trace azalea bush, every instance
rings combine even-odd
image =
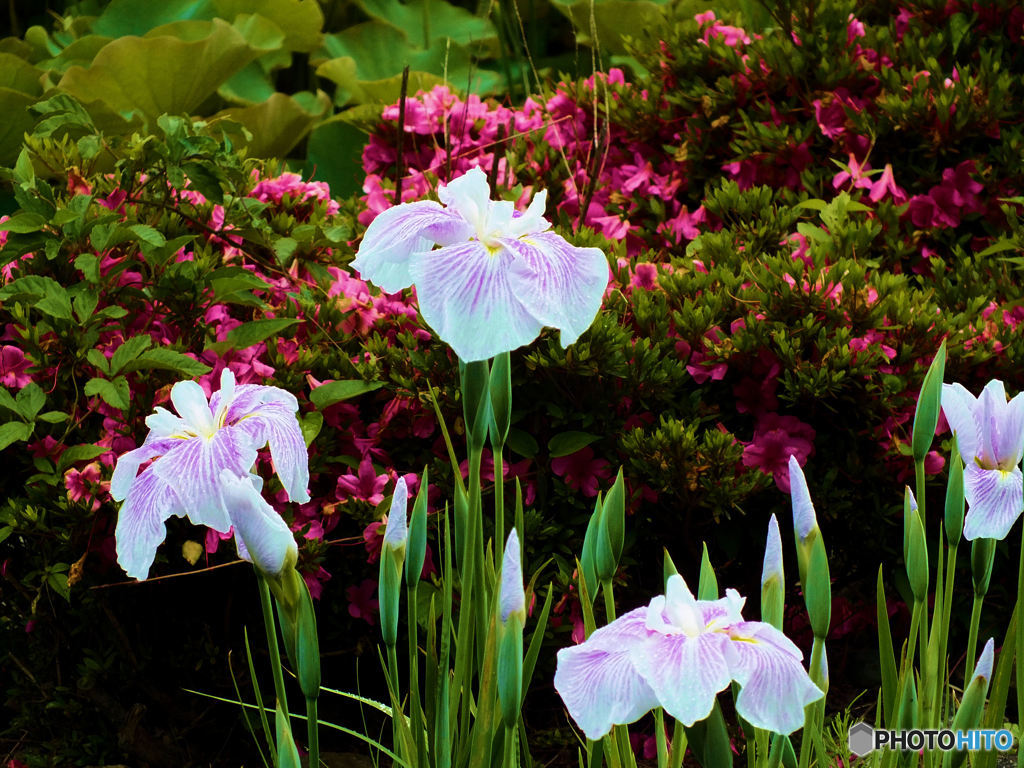
[[[115,728],[87,704],[121,677],[162,663],[148,651],[131,663],[106,649],[129,647],[106,585],[120,580],[114,541],[121,487],[113,481],[117,457],[143,444],[154,407],[170,407],[173,385],[188,378],[211,397],[229,372],[238,386],[270,386],[295,396],[295,420],[309,450],[308,503],[266,471],[264,495],[298,541],[294,564],[317,603],[322,647],[372,648],[378,638],[383,519],[398,481],[425,500],[429,534],[412,590],[422,618],[443,593],[444,505],[475,472],[488,510],[502,481],[522,487],[521,558],[552,582],[551,618],[525,718],[536,705],[567,726],[553,692],[554,651],[592,632],[577,570],[593,508],[618,481],[628,522],[611,580],[622,614],[666,589],[649,543],[665,546],[690,584],[705,541],[723,583],[754,595],[767,519],[788,509],[792,456],[808,473],[834,574],[832,640],[876,623],[873,590],[880,557],[894,594],[914,605],[900,541],[902,485],[915,477],[910,434],[921,381],[942,339],[949,354],[945,377],[976,393],[993,377],[1015,387],[1021,344],[1019,124],[1019,8],[909,5],[895,10],[828,1],[816,12],[761,23],[686,7],[646,8],[664,37],[622,42],[620,65],[583,79],[554,81],[525,100],[499,102],[412,79],[409,98],[359,111],[362,193],[346,197],[277,163],[252,160],[253,145],[238,114],[200,122],[150,109],[147,133],[132,134],[70,85],[21,98],[27,142],[12,144],[5,176],[15,209],[1,224],[0,446],[3,456],[3,633],[16,672],[7,699],[18,704],[6,738],[36,729],[97,761],[117,754],[113,741],[88,736]],[[424,265],[368,283],[355,252],[379,239],[402,202],[440,213],[446,183],[481,177],[515,240],[542,213],[571,246],[603,253],[611,276],[593,324],[572,329],[570,347],[551,329],[509,358],[510,403],[503,457],[489,445],[453,468],[442,422],[458,450],[470,432],[456,357],[439,338],[460,326],[419,283]],[[167,577],[236,560],[226,530],[198,530],[173,517],[149,575]],[[219,663],[243,638],[228,632],[191,640],[171,658],[195,659],[228,698],[234,692]],[[1013,596],[997,577],[979,620],[1001,638]],[[939,418],[936,443],[921,460],[926,476],[947,474],[951,434]],[[808,653],[816,634],[803,610],[789,609],[781,626]],[[962,562],[951,620],[955,637],[967,636],[969,591]],[[233,19],[201,22],[219,35],[266,32],[258,21]],[[466,360],[492,356],[483,330],[451,345]],[[79,23],[53,36],[65,60],[88,39]],[[14,45],[15,69],[58,67]],[[282,60],[280,49],[254,60],[270,83]],[[534,307],[533,324],[560,327],[557,306]],[[858,665],[832,654],[832,688]],[[446,247],[460,225],[447,221],[430,241]],[[144,694],[132,689],[108,711],[127,712]],[[122,749],[139,759],[145,740],[129,733]],[[1005,546],[991,546],[997,573],[1007,574]],[[492,232],[474,221],[467,232],[486,243]],[[950,661],[962,681],[976,659]],[[247,618],[261,621],[253,592]],[[85,711],[97,721],[71,729]],[[563,727],[551,740],[572,743]]]

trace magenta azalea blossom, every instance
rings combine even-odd
[[[957,439],[959,451],[965,462],[964,489],[968,512],[965,520],[964,537],[969,540],[980,538],[1004,539],[1024,509],[1024,479],[1019,465],[1024,454],[1024,392],[1008,402],[1003,383],[994,379],[986,385],[977,399],[960,384],[943,384],[942,410]]]
[[[142,446],[120,456],[112,477],[110,492],[114,499],[123,502],[115,531],[118,561],[129,576],[144,579],[166,534],[164,523],[170,516],[188,516],[192,522],[226,534],[233,523],[222,497],[221,471],[226,469],[239,477],[248,477],[259,450],[269,443],[275,469],[290,500],[301,503],[309,501],[307,489],[309,478],[307,449],[295,414],[299,406],[294,395],[278,388],[258,385],[236,385],[233,373],[226,367],[221,376],[221,389],[208,400],[198,383],[191,381],[178,382],[169,394],[178,416],[160,407],[145,421],[150,430]],[[139,474],[139,467],[150,460],[151,464]]]
[[[598,248],[577,248],[549,230],[550,224],[543,216],[547,191],[539,192],[525,212],[516,211],[512,202],[490,200],[486,174],[476,167],[437,190],[442,204],[429,200],[400,204],[381,213],[370,224],[351,267],[390,294],[415,284],[422,317],[464,362],[484,360],[533,342],[544,326],[559,328],[563,347],[573,343],[592,323],[600,307],[609,276],[606,258]]]
[[[735,703],[738,713],[756,727],[788,735],[804,724],[804,706],[824,696],[802,667],[802,652],[783,634],[768,623],[742,620],[741,611],[745,600],[732,588],[722,600],[696,600],[681,577],[675,574],[668,579],[666,595],[655,597],[647,607],[635,609],[596,631],[581,645],[559,650],[554,685],[573,718],[589,739],[601,739],[614,725],[632,723],[657,705],[688,727],[710,715],[717,695],[734,681],[741,686]]]

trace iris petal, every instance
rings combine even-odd
[[[941,401],[942,409],[950,428],[957,436],[958,448],[960,453],[966,460],[979,455],[981,432],[981,426],[976,416],[978,401],[960,384],[943,384]]]
[[[741,687],[736,703],[737,712],[754,726],[782,734],[789,734],[803,726],[805,719],[804,706],[823,697],[823,693],[809,678],[800,661],[802,654],[788,638],[769,624],[758,622],[741,622],[732,628],[734,635],[741,638],[731,642],[732,676]]]
[[[560,329],[561,343],[564,348],[575,342],[583,332],[589,328],[598,312],[609,280],[609,271],[606,257],[600,249],[575,247],[556,234],[549,232],[541,232],[519,239],[503,237],[500,241],[515,257],[509,272],[509,283],[515,295],[541,324]]]
[[[1003,468],[1007,468],[1019,464],[1024,453],[1024,393],[1017,396],[1004,405],[1001,418],[997,425],[992,438],[992,445],[997,465]]]
[[[170,398],[177,412],[188,427],[194,432],[200,434],[211,434],[214,428],[213,416],[205,394],[200,385],[194,381],[183,381],[175,384],[171,389]]]
[[[471,241],[412,256],[410,272],[417,287],[420,310],[424,319],[452,348],[464,362],[483,360],[530,343],[536,338],[543,326],[522,304],[510,284],[508,270],[512,255],[503,249],[489,249],[479,241]]]
[[[223,470],[220,479],[220,486],[224,503],[234,528],[236,544],[240,557],[251,562],[264,573],[278,575],[290,560],[293,564],[297,558],[297,547],[293,534],[283,519],[265,500],[248,477],[240,477],[227,470]]]
[[[493,203],[490,199],[490,190],[485,173],[477,166],[445,185],[438,188],[438,197],[448,210],[456,214],[471,225],[472,229],[479,234],[484,231]]]
[[[384,211],[371,222],[364,235],[356,257],[351,263],[362,279],[371,281],[390,294],[400,291],[413,283],[409,268],[409,259],[416,253],[429,251],[435,244],[447,245],[466,240],[472,232],[470,225],[455,213],[444,209],[435,201],[420,201],[399,205]]]
[[[632,655],[637,670],[650,686],[658,700],[667,712],[687,726],[706,718],[712,710],[717,693],[729,685],[732,678],[725,655],[730,641],[724,633],[711,632],[692,637],[681,635],[653,635],[644,648]]]
[[[172,488],[154,472],[152,467],[142,473],[132,485],[120,509],[115,531],[117,558],[118,562],[128,575],[137,579],[145,579],[154,560],[156,551],[166,536],[165,521],[173,515],[183,516],[184,512]]]
[[[112,497],[117,501],[125,499],[137,478],[138,468],[145,462],[162,455],[168,452],[181,443],[181,438],[154,437],[152,432],[142,446],[126,453],[119,457],[111,478],[110,492]]]
[[[216,432],[212,438],[195,438],[181,442],[152,465],[151,469],[165,482],[174,487],[191,521],[197,525],[205,525],[221,533],[227,532],[232,524],[222,503],[219,491],[220,471],[227,468],[238,475],[245,475],[256,459],[256,449],[234,430],[222,429]]]
[[[659,704],[652,689],[637,672],[631,659],[633,651],[644,647],[648,633],[644,627],[646,608],[638,608],[618,618],[610,624],[595,631],[583,644],[558,651],[554,685],[574,720],[589,739],[599,739],[610,731],[613,725],[633,722]]]
[[[964,479],[965,497],[969,507],[965,522],[964,537],[969,540],[980,538],[1004,539],[1024,509],[1024,477],[1019,467],[1014,466],[1012,470],[984,469],[971,461],[965,466]]]
[[[308,487],[309,483],[308,452],[295,411],[291,405],[279,401],[261,404],[245,416],[241,417],[236,425],[225,427],[221,432],[234,431],[246,436],[238,438],[238,442],[248,442],[256,450],[269,443],[275,470],[291,501],[304,504],[309,501]]]

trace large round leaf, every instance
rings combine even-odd
[[[157,2],[150,0],[113,0],[93,24],[93,32],[109,37],[140,36],[159,26],[181,20],[211,20],[216,15],[211,0],[161,0]]]
[[[489,19],[476,15],[465,9],[451,4],[444,0],[358,0],[360,7],[369,15],[404,32],[413,43],[424,48],[443,47],[446,38],[457,44],[467,46],[473,44],[497,44],[496,32]]]
[[[32,129],[35,121],[33,116],[27,108],[37,100],[34,96],[19,91],[4,87],[0,87],[0,114],[5,116],[0,122],[0,165],[13,165],[21,149],[24,134]]]
[[[126,37],[113,41],[97,54],[90,68],[71,67],[60,80],[59,88],[84,101],[102,100],[121,115],[137,111],[151,120],[164,113],[178,114],[191,112],[236,72],[266,51],[250,46],[241,32],[222,20],[209,21],[209,33],[201,39],[186,40],[164,35],[144,38]]]
[[[0,87],[9,89],[36,96],[42,93],[40,78],[43,73],[24,59],[10,53],[0,52]]]
[[[322,91],[303,100],[277,92],[264,102],[253,106],[231,108],[218,113],[215,117],[227,118],[245,126],[253,136],[249,141],[227,129],[236,143],[248,145],[249,156],[265,157],[285,157],[308,132],[312,126],[330,107],[330,98]]]
[[[231,19],[242,13],[258,14],[274,22],[285,33],[284,47],[289,50],[304,52],[312,52],[320,46],[324,21],[323,13],[317,0],[213,0],[218,15],[224,18]]]

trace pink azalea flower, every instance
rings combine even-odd
[[[778,488],[787,494],[790,490],[789,481],[789,456],[795,456],[802,467],[813,451],[813,441],[815,437],[815,430],[809,425],[792,416],[775,413],[767,413],[758,421],[752,441],[744,449],[742,463],[748,467],[756,467],[764,473],[772,475]]]
[[[374,617],[379,609],[379,603],[375,596],[377,589],[377,582],[371,579],[366,579],[357,586],[349,586],[346,590],[346,596],[349,602],[348,611],[353,618],[361,618],[373,627],[376,623]]]
[[[315,572],[306,572],[302,574],[305,582],[312,598],[318,600],[322,597],[323,584],[331,579],[332,575],[320,565]],[[373,606],[376,607],[376,601],[373,601]]]
[[[21,389],[31,382],[31,377],[24,372],[33,365],[31,361],[27,360],[22,350],[18,347],[11,345],[2,345],[0,349],[0,384],[6,387]]]
[[[336,488],[336,497],[339,501],[344,502],[354,499],[368,502],[375,506],[383,500],[384,496],[383,490],[391,480],[387,473],[377,475],[369,456],[365,456],[360,463],[358,473],[339,476]]]
[[[100,495],[106,495],[100,484],[100,468],[98,462],[92,462],[80,471],[72,467],[65,474],[64,481],[70,500],[78,502],[89,502],[93,512],[97,511],[100,506]]]
[[[608,462],[601,458],[595,459],[593,450],[590,446],[586,446],[575,453],[552,459],[551,464],[552,471],[564,481],[571,488],[581,492],[588,497],[597,497],[599,481],[608,481],[611,477]]]

